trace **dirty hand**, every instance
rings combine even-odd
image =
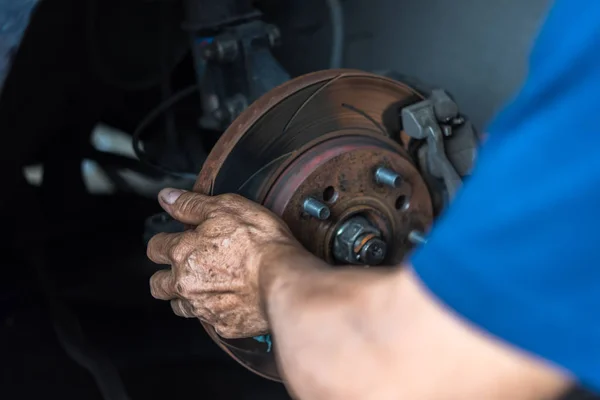
[[[159,271],[153,275],[150,281],[152,296],[158,299],[169,300],[176,315],[190,318],[195,317],[214,326],[218,334],[227,338],[248,337],[266,333],[269,327],[261,299],[259,284],[260,275],[265,266],[275,264],[264,260],[273,254],[288,251],[305,251],[294,238],[284,222],[265,208],[240,196],[228,194],[212,197],[175,189],[164,189],[159,195],[159,203],[172,217],[196,228],[180,233],[161,233],[153,237],[149,243],[147,251],[148,257],[156,263],[171,265],[171,269]]]

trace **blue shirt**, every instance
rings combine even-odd
[[[569,371],[585,385],[600,390],[600,0],[556,0],[531,54],[528,77],[519,94],[491,125],[489,139],[483,146],[476,167],[451,206],[434,227],[426,245],[416,251],[411,261],[421,280],[436,297],[461,316],[495,336],[528,352],[539,356]]]

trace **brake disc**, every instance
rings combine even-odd
[[[410,231],[427,229],[433,218],[432,200],[426,185],[407,150],[408,141],[402,135],[399,113],[402,108],[422,100],[423,94],[403,83],[377,75],[354,70],[330,70],[306,75],[290,81],[273,90],[255,102],[236,119],[218,141],[205,163],[194,187],[195,191],[207,194],[238,193],[269,208],[283,219],[300,242],[311,252],[333,265],[351,262],[367,264],[366,248],[376,239],[379,245],[370,247],[371,259],[379,257],[377,262],[387,265],[399,264],[412,247],[407,237]],[[271,343],[263,338],[222,339],[209,324],[202,325],[219,346],[244,366],[263,377],[280,380]],[[308,200],[327,211],[322,213],[306,207]],[[393,174],[393,180],[378,179],[381,171]]]

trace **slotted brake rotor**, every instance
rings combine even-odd
[[[365,72],[349,70],[328,70],[299,77],[278,87],[257,100],[234,121],[216,144],[200,172],[194,190],[206,194],[238,193],[265,206],[283,218],[299,241],[314,254],[332,264],[398,264],[412,247],[406,237],[411,230],[423,230],[431,224],[433,216],[431,198],[426,185],[402,143],[398,115],[401,108],[421,100],[423,96],[414,89],[400,82]],[[279,380],[271,343],[263,337],[231,340],[221,338],[211,326],[203,323],[204,328],[220,347],[248,369],[267,378]]]

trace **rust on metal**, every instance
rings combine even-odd
[[[378,75],[357,70],[340,69],[315,72],[296,78],[281,85],[258,99],[243,112],[238,117],[228,128],[220,138],[211,151],[200,172],[193,191],[206,194],[213,194],[214,183],[221,167],[234,148],[249,130],[267,114],[272,111],[276,111],[277,106],[283,101],[298,92],[317,85],[324,85],[333,80],[342,81],[347,78],[362,78],[360,85],[373,88],[375,93],[379,87],[393,87],[397,92],[397,96],[388,100],[400,102],[411,96],[424,98],[419,92],[403,83]],[[383,110],[379,110],[379,115],[372,116],[380,125],[385,126],[383,122]],[[375,98],[365,98],[361,101],[378,104]],[[330,93],[322,92],[327,101],[333,102],[334,98],[329,101]],[[346,104],[352,104],[354,99],[346,99]],[[314,119],[312,115],[303,121]],[[399,131],[393,135],[400,135]]]
[[[305,75],[279,86],[250,105],[228,128],[209,154],[194,186],[194,191],[212,195],[234,190],[262,204],[281,216],[295,235],[310,251],[333,264],[332,244],[335,234],[343,222],[354,215],[364,215],[379,229],[390,250],[385,263],[392,264],[400,262],[412,246],[406,239],[411,230],[426,230],[432,220],[433,212],[427,187],[406,150],[406,143],[398,123],[399,104],[406,106],[407,101],[422,99],[422,94],[401,82],[369,73],[353,70],[328,70]],[[266,378],[280,380],[273,354],[266,345],[251,339],[225,340],[216,333],[212,326],[202,323],[209,335],[222,349],[248,369]],[[326,221],[311,218],[303,212],[303,200],[310,195],[327,204],[332,216]],[[374,171],[381,166],[386,166],[401,174],[404,182],[399,188],[382,187],[374,182]]]
[[[431,224],[433,215],[429,193],[424,181],[410,160],[404,155],[398,145],[383,137],[369,133],[341,136],[324,141],[300,154],[291,161],[272,184],[263,204],[281,217],[304,246],[314,254],[333,264],[334,260],[331,250],[331,238],[340,225],[349,217],[347,210],[353,210],[353,214],[362,214],[371,218],[382,232],[386,241],[391,244],[386,262],[392,264],[400,263],[412,246],[406,239],[410,230],[423,229]],[[303,213],[303,200],[309,196],[328,204],[332,215],[325,221],[306,217]],[[403,184],[397,188],[382,187],[375,182],[374,173],[381,165],[390,168],[404,176]],[[335,201],[330,203],[323,191],[329,187],[336,195]],[[399,198],[405,199],[401,208],[397,207]]]

